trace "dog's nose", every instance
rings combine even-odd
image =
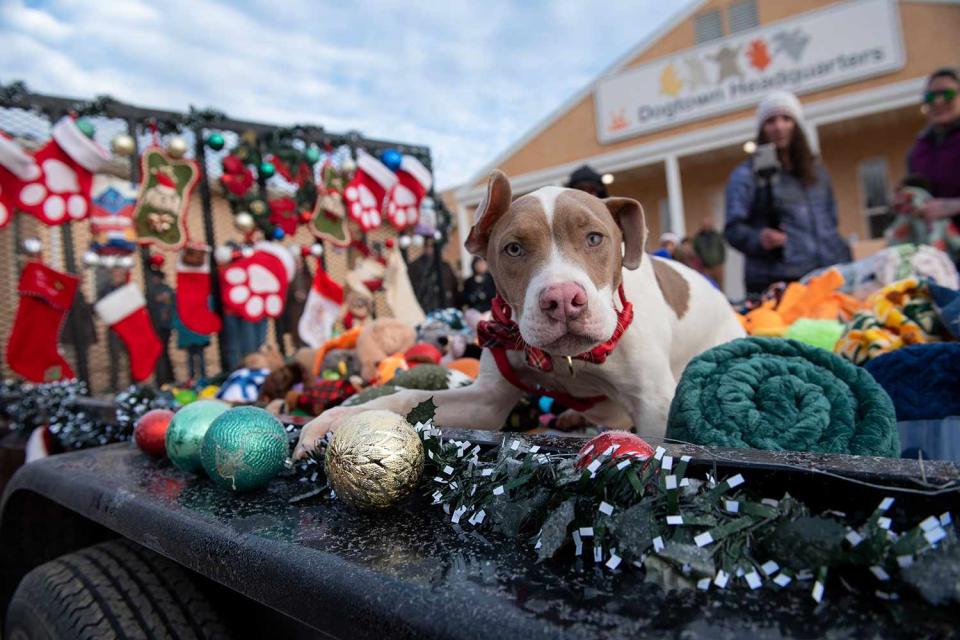
[[[573,320],[579,317],[585,309],[587,304],[587,298],[585,290],[579,284],[569,282],[547,286],[541,292],[539,298],[539,305],[541,310],[549,319],[559,322]]]

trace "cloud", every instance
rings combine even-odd
[[[350,3],[297,0],[282,3],[173,0],[160,4],[137,1],[90,3],[66,0],[28,8],[21,0],[8,0],[0,9],[0,81],[22,79],[34,91],[82,97],[105,93],[132,104],[182,110],[189,105],[213,106],[236,118],[289,124],[311,122],[333,131],[355,129],[371,137],[431,146],[438,188],[450,187],[467,179],[677,9],[672,3],[612,1],[599,5],[572,0],[411,2],[407,0],[358,0]]]

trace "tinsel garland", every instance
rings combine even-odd
[[[105,415],[82,402],[89,394],[86,384],[76,379],[42,384],[22,384],[4,380],[0,393],[11,400],[4,402],[4,410],[11,429],[25,436],[37,427],[47,425],[56,443],[64,450],[75,450],[130,440],[137,419],[149,410],[158,408],[175,409],[178,405],[169,393],[161,392],[147,385],[133,385],[115,396],[113,410]]]
[[[25,383],[8,379],[3,381],[0,393],[3,397],[2,410],[4,416],[8,421],[9,428],[22,436],[26,437],[36,428],[44,425],[66,405],[71,404],[75,398],[90,396],[86,384],[78,380],[66,380],[41,384]]]
[[[693,478],[688,473],[689,455],[675,459],[659,446],[653,458],[616,457],[616,445],[600,453],[587,467],[577,470],[575,455],[545,452],[518,436],[506,436],[501,445],[487,452],[471,442],[444,439],[439,429],[432,427],[433,403],[429,400],[413,410],[407,418],[421,436],[427,457],[422,487],[454,525],[490,529],[530,545],[540,561],[582,558],[616,572],[632,567],[645,570],[647,578],[669,588],[723,589],[732,588],[794,588],[801,582],[818,603],[824,598],[830,573],[851,578],[847,583],[868,584],[878,599],[898,599],[904,583],[911,586],[933,605],[960,602],[960,545],[949,513],[928,517],[911,529],[896,533],[887,514],[895,499],[886,497],[863,522],[853,523],[845,514],[830,512],[816,514],[787,493],[778,499],[764,497],[747,487],[743,476]],[[318,483],[318,488],[297,499],[310,497],[326,490],[322,469],[323,443],[310,458],[298,464],[293,472],[305,483]]]

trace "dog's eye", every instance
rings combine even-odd
[[[523,247],[517,242],[511,242],[504,246],[504,251],[508,256],[513,257],[519,257],[523,255],[524,251]]]
[[[596,232],[592,232],[587,235],[587,245],[591,247],[595,247],[600,245],[603,240],[603,234]]]

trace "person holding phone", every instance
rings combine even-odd
[[[836,204],[829,175],[812,151],[803,130],[804,119],[801,104],[794,94],[784,91],[776,91],[767,95],[758,105],[756,119],[758,129],[756,153],[734,170],[727,182],[725,193],[726,218],[724,236],[729,244],[746,255],[745,283],[747,294],[760,294],[776,281],[797,281],[809,271],[850,260],[852,252],[838,231]]]
[[[960,225],[960,96],[960,77],[955,69],[945,68],[936,71],[929,76],[926,85],[923,110],[929,124],[919,135],[908,156],[908,173],[923,178],[932,197],[916,209],[915,215],[930,223],[951,218],[956,225]]]

